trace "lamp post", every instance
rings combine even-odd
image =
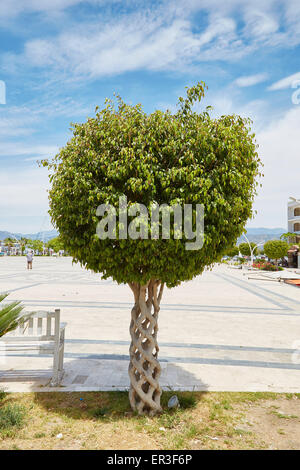
[[[249,246],[251,258],[251,266],[253,266],[254,257],[254,253],[255,249],[259,246],[264,245],[265,241],[263,241],[257,244],[253,247],[252,246],[245,234],[243,234],[243,236],[248,244]]]

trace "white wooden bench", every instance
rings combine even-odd
[[[58,386],[62,378],[63,374],[64,344],[66,323],[60,323],[60,309],[56,309],[54,312],[42,311],[37,311],[28,318],[21,322],[17,329],[3,336],[0,340],[0,345],[4,353],[11,352],[15,353],[36,351],[40,354],[53,354],[53,374],[50,382],[50,386]]]

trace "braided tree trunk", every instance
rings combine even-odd
[[[131,312],[130,334],[131,336],[129,374],[131,383],[129,397],[131,408],[141,414],[146,414],[153,415],[161,411],[160,401],[161,391],[158,380],[161,372],[161,368],[157,358],[159,349],[157,342],[157,334],[158,328],[157,321],[164,285],[159,280],[151,280],[145,285],[141,285],[137,283],[129,283],[130,287],[133,291],[135,302]]]

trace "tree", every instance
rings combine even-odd
[[[285,241],[289,243],[295,243],[296,241],[297,234],[296,233],[288,232],[287,233],[283,233],[280,237],[280,239]]]
[[[225,254],[226,256],[233,257],[239,255],[239,248],[237,246],[233,246],[233,247],[227,250]]]
[[[11,303],[4,306],[0,306],[0,337],[9,332],[13,330],[18,326],[23,308],[17,300]],[[6,298],[8,294],[0,294],[0,303]]]
[[[264,246],[264,251],[266,255],[269,259],[273,259],[277,262],[275,263],[278,264],[278,259],[282,258],[287,255],[287,253],[289,246],[287,242],[280,240],[271,240],[267,242],[266,242]]]
[[[30,240],[25,237],[21,237],[19,241],[21,248],[21,255],[23,255],[23,253],[27,244],[29,241]]]
[[[28,239],[26,246],[31,249],[35,251],[43,252],[43,247],[44,246],[43,241],[37,239],[37,240]]]
[[[43,165],[48,167],[51,186],[49,197],[51,219],[72,259],[86,268],[102,274],[103,279],[111,277],[118,283],[127,283],[133,292],[134,304],[131,313],[130,333],[131,337],[129,373],[131,384],[129,397],[132,408],[141,414],[145,413],[154,414],[161,410],[159,378],[161,369],[158,359],[157,322],[164,286],[171,288],[202,273],[205,267],[219,260],[243,232],[246,222],[252,215],[252,202],[256,193],[257,177],[260,173],[260,164],[249,120],[233,115],[212,119],[207,108],[201,113],[194,111],[194,105],[204,96],[205,86],[203,82],[187,90],[186,98],[179,97],[178,110],[175,114],[158,110],[147,115],[140,105],[126,105],[118,95],[116,107],[113,101],[107,99],[104,109],[96,108],[96,116],[81,124],[73,124],[73,137],[52,161],[44,160]],[[171,206],[193,204],[192,218],[196,219],[196,204],[203,204],[205,208],[205,234],[202,248],[197,250],[186,249],[187,238],[176,239],[173,225],[169,239],[142,238],[142,223],[136,239],[123,237],[124,225],[120,220],[123,209],[119,210],[119,197],[127,197],[127,213],[135,208],[136,203],[143,203],[151,214],[154,203]],[[95,234],[99,221],[96,215],[98,206],[103,203],[113,205],[118,223],[112,237],[101,239]],[[161,231],[162,222],[160,217],[158,226]]]
[[[241,243],[238,248],[239,248],[240,253],[245,256],[251,256],[250,248],[248,243]],[[253,254],[256,256],[258,254],[258,250],[255,243],[251,242],[250,244],[252,248],[253,252]]]
[[[46,247],[51,249],[54,250],[55,253],[57,253],[61,250],[64,250],[64,246],[63,242],[59,236],[50,240],[46,243]]]
[[[13,247],[15,242],[17,241],[10,237],[8,237],[4,239],[4,245],[8,247],[8,251],[10,252],[12,247]]]

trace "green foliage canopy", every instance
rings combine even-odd
[[[236,246],[234,246],[232,247],[226,251],[225,255],[231,257],[233,257],[239,255],[239,248]]]
[[[242,255],[247,256],[251,256],[251,252],[250,249],[249,244],[245,242],[246,243],[241,243],[239,246],[239,250]],[[256,255],[258,254],[258,249],[254,247],[257,245],[253,242],[250,242],[251,248],[252,246],[253,254]]]
[[[42,241],[38,239],[34,240],[30,239],[28,239],[26,245],[26,247],[35,251],[38,250],[40,252],[44,251],[43,250],[43,245],[44,247],[43,241]]]
[[[149,114],[145,113],[140,104],[134,106],[126,104],[117,96],[117,107],[112,100],[106,100],[105,108],[100,111],[96,107],[96,116],[81,124],[72,124],[73,137],[52,161],[43,161],[43,165],[49,167],[51,187],[49,194],[50,212],[53,223],[58,230],[66,248],[75,261],[96,272],[101,272],[104,278],[111,277],[119,283],[137,282],[142,284],[151,279],[158,279],[172,287],[201,273],[205,267],[218,260],[243,232],[246,222],[252,214],[252,204],[260,171],[260,161],[257,154],[255,140],[250,128],[250,121],[235,115],[211,119],[207,108],[202,112],[196,112],[194,106],[204,96],[205,84],[201,83],[187,90],[186,98],[179,97],[178,113],[157,110]],[[127,196],[129,206],[137,202],[143,204],[149,209],[151,203],[166,204],[203,204],[205,212],[205,236],[203,248],[197,251],[186,251],[185,240],[154,240],[110,239],[100,240],[96,235],[97,218],[96,213],[97,206],[104,203],[114,205],[117,209],[119,198],[122,194]]]
[[[288,232],[287,233],[283,233],[280,237],[281,240],[289,241],[290,239],[294,239],[295,242],[297,235],[296,233]]]
[[[266,242],[264,246],[264,251],[267,257],[271,259],[277,260],[287,255],[287,252],[289,247],[288,243],[282,240],[271,240],[267,242]]]
[[[58,236],[50,240],[46,243],[46,247],[54,250],[55,253],[57,253],[61,250],[64,250],[64,245],[62,239],[61,241],[61,237]]]
[[[10,237],[8,237],[4,239],[4,244],[9,247],[13,247],[17,240]]]

